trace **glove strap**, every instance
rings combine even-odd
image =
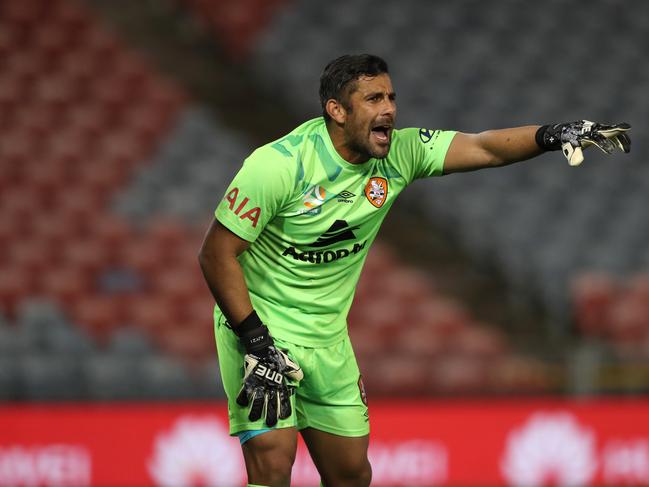
[[[238,336],[247,353],[261,357],[265,357],[268,353],[268,348],[274,344],[274,342],[267,327],[262,322],[254,309],[250,315],[243,320],[238,326],[233,328],[234,333]]]
[[[542,125],[537,131],[535,135],[535,141],[540,148],[547,151],[559,150],[561,147],[561,136],[560,138],[561,131],[559,127],[562,124],[557,124],[553,125]],[[554,130],[548,130],[552,128]]]

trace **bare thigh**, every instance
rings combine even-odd
[[[311,428],[305,428],[301,433],[325,487],[366,487],[370,485],[371,477],[371,469],[367,455],[369,440],[369,435],[358,437],[346,437],[324,432]]]
[[[258,435],[244,443],[242,447],[248,478],[248,483],[257,484],[273,487],[289,487],[292,467],[295,460],[297,445],[297,430],[293,428],[282,428]]]

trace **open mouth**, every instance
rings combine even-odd
[[[371,132],[379,144],[385,144],[389,143],[391,134],[392,126],[388,124],[378,125],[371,128]]]

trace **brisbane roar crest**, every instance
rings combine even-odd
[[[365,194],[368,200],[371,204],[377,208],[380,208],[386,200],[388,192],[388,182],[385,178],[379,177],[372,177],[368,182],[365,188]]]

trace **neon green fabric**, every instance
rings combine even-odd
[[[308,427],[343,436],[363,436],[369,433],[368,411],[358,368],[349,338],[345,337],[339,342],[328,347],[318,348],[309,348],[275,339],[275,344],[279,348],[288,350],[289,356],[299,364],[305,375],[291,399],[293,414],[287,419],[279,421],[275,428],[295,427],[300,430]],[[234,333],[226,326],[223,316],[219,315],[215,325],[215,331],[222,381],[228,400],[228,410],[231,436],[245,430],[258,430],[267,428],[263,418],[254,422],[248,420],[249,408],[237,405],[236,398],[242,384],[244,351]]]
[[[455,132],[410,128],[393,131],[391,149],[386,159],[371,159],[355,166],[341,158],[334,148],[322,117],[304,123],[286,136],[256,150],[247,158],[215,211],[217,220],[251,245],[239,258],[254,307],[275,338],[309,347],[327,347],[343,340],[347,333],[346,319],[364,260],[384,218],[400,192],[415,179],[442,174],[444,158]]]

